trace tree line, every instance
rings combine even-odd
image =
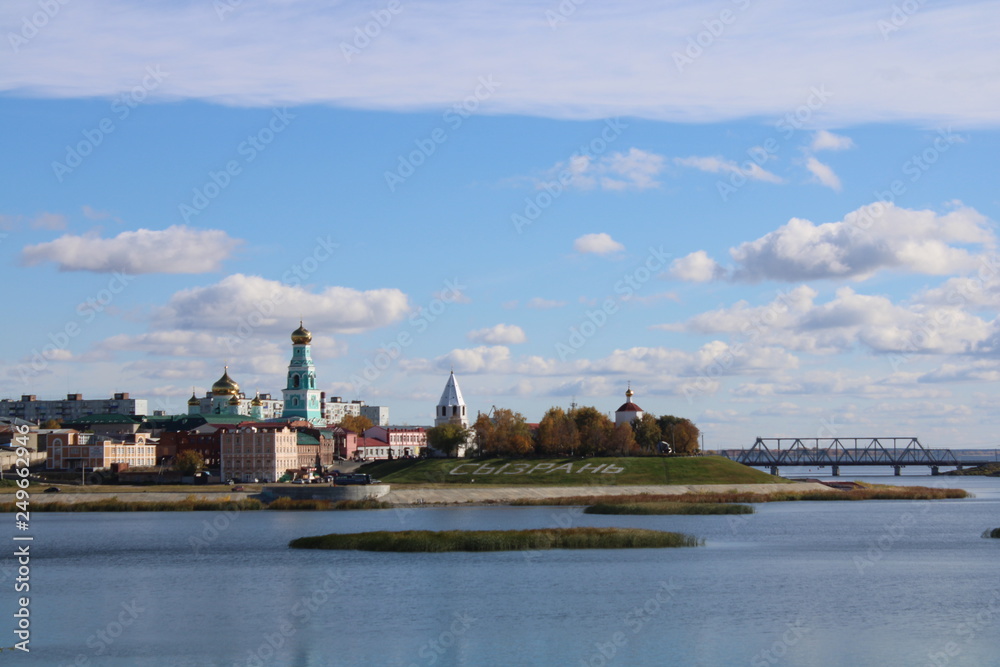
[[[428,429],[427,438],[429,446],[452,456],[461,444],[472,441],[477,455],[485,457],[501,457],[624,456],[674,453],[688,455],[699,452],[700,430],[688,419],[670,415],[656,416],[648,413],[629,424],[616,424],[605,414],[596,408],[587,406],[566,410],[557,406],[548,410],[535,430],[531,429],[522,414],[508,409],[493,409],[492,416],[480,414],[473,426],[467,429],[456,423],[450,423]]]

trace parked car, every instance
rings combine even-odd
[[[237,485],[232,488],[232,491],[237,492],[247,491],[245,487],[241,485]]]
[[[46,493],[53,493],[62,492],[60,491],[62,490],[57,487],[50,487],[46,489],[43,491]]]

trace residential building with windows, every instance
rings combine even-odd
[[[50,400],[38,399],[36,395],[22,395],[20,400],[6,399],[0,400],[0,418],[18,418],[38,423],[51,419],[63,421],[77,419],[98,414],[147,415],[148,400],[131,398],[130,393],[115,393],[111,399],[84,399],[82,394],[67,394],[66,399]]]
[[[284,423],[255,422],[245,422],[235,426],[226,426],[221,429],[221,475],[224,480],[275,482],[288,472],[299,469],[298,439],[297,432]]]

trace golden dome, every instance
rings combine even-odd
[[[223,376],[212,386],[212,393],[216,396],[235,395],[239,393],[239,385],[228,376],[228,366],[226,366]]]
[[[187,401],[188,406],[196,406],[200,405],[200,401],[199,400],[193,392],[191,398]]]
[[[253,407],[260,407],[264,404],[262,404],[262,400],[260,399],[259,394],[257,394],[250,404]]]
[[[291,337],[293,344],[311,344],[312,336],[310,331],[304,328],[300,319],[300,327],[291,334]]]
[[[237,395],[234,394],[230,399],[228,402],[229,405],[239,405],[240,401],[240,400]]]

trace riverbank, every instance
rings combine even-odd
[[[394,488],[382,499],[395,505],[404,505],[508,504],[516,501],[554,499],[584,496],[612,497],[622,495],[680,495],[694,493],[730,492],[765,494],[830,491],[830,487],[819,483],[799,483],[792,482],[785,484],[722,484],[666,485],[601,486],[527,487],[439,488]]]

